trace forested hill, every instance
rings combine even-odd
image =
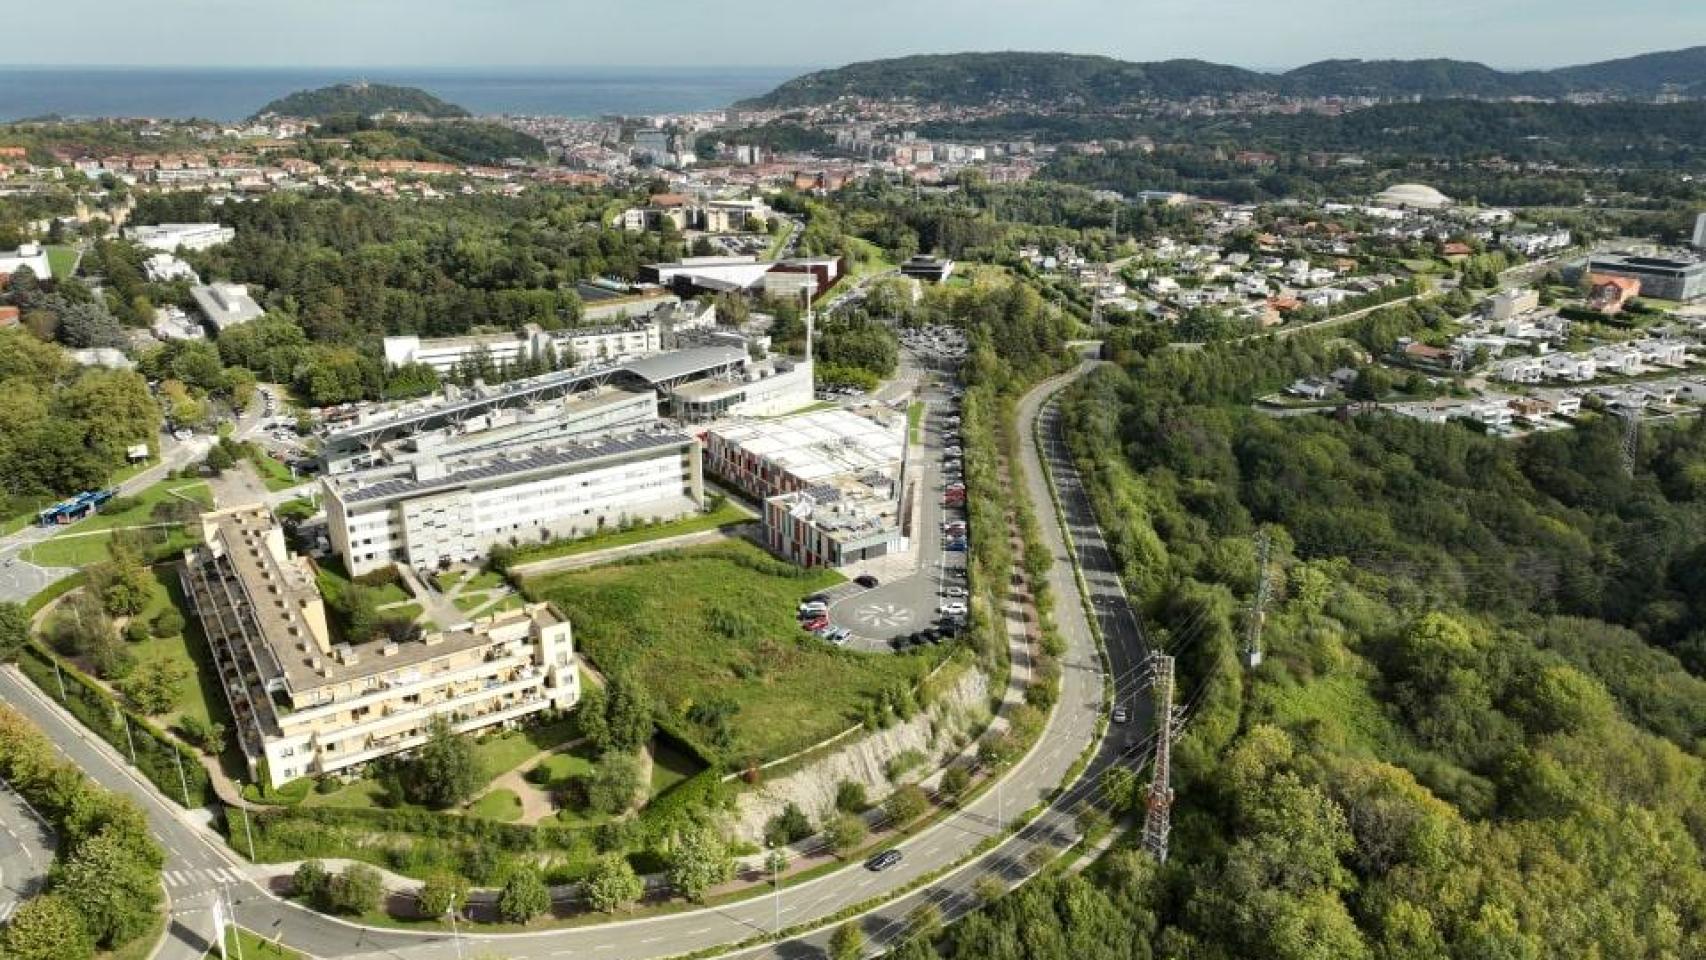
[[[968,105],[1011,100],[1107,106],[1149,97],[1174,98],[1247,92],[1301,95],[1354,95],[1447,97],[1558,96],[1571,93],[1600,92],[1629,97],[1651,96],[1669,89],[1706,94],[1706,50],[1705,46],[1543,71],[1504,72],[1479,63],[1442,59],[1399,61],[1329,60],[1274,74],[1196,60],[1130,62],[1104,57],[1056,53],[996,52],[926,55],[857,63],[796,77],[764,95],[736,105],[745,108],[786,108],[824,104],[848,95],[882,99],[913,98],[920,101]]]
[[[321,119],[341,115],[351,115],[367,117],[386,112],[403,112],[435,118],[457,118],[470,116],[466,109],[447,102],[419,88],[379,84],[353,83],[335,85],[312,90],[298,91],[270,102],[258,110],[255,116],[275,115],[308,119]]]

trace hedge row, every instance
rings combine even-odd
[[[128,709],[90,677],[56,657],[34,639],[21,650],[17,665],[39,688],[55,699],[60,701],[63,677],[63,704],[72,715],[129,759],[134,748],[134,764],[160,791],[175,802],[186,805],[192,808],[203,806],[215,799],[207,772],[196,755],[152,723]]]

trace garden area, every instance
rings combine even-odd
[[[580,555],[597,551],[737,526],[754,520],[754,516],[741,507],[720,497],[704,513],[662,522],[636,522],[576,539],[560,539],[545,543],[523,545],[518,547],[494,549],[494,564],[503,569],[540,561]]]
[[[779,758],[828,738],[856,723],[876,719],[895,698],[907,698],[940,654],[901,656],[856,653],[830,645],[799,628],[795,615],[801,597],[843,581],[833,570],[807,570],[776,560],[753,544],[738,541],[656,554],[590,569],[527,579],[522,588],[531,599],[550,600],[574,623],[577,649],[604,673],[631,672],[648,693],[666,726],[709,756],[735,764]]]

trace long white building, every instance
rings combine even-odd
[[[323,478],[332,544],[353,576],[400,562],[421,570],[482,559],[493,545],[584,535],[627,518],[675,518],[703,507],[701,444],[685,433],[654,429],[591,440],[564,440],[507,445],[416,459]]]
[[[230,241],[235,238],[235,229],[215,223],[164,223],[156,225],[133,226],[124,228],[123,233],[126,238],[139,245],[150,249],[170,253],[180,248],[192,250],[204,250]]]

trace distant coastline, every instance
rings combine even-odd
[[[275,98],[293,91],[358,80],[419,87],[481,115],[498,113],[592,117],[607,114],[658,114],[716,109],[762,93],[810,68],[768,67],[601,67],[517,70],[494,70],[307,68],[300,69],[20,67],[0,66],[0,122],[51,114],[73,117],[126,117],[199,118],[222,121],[240,120]]]

